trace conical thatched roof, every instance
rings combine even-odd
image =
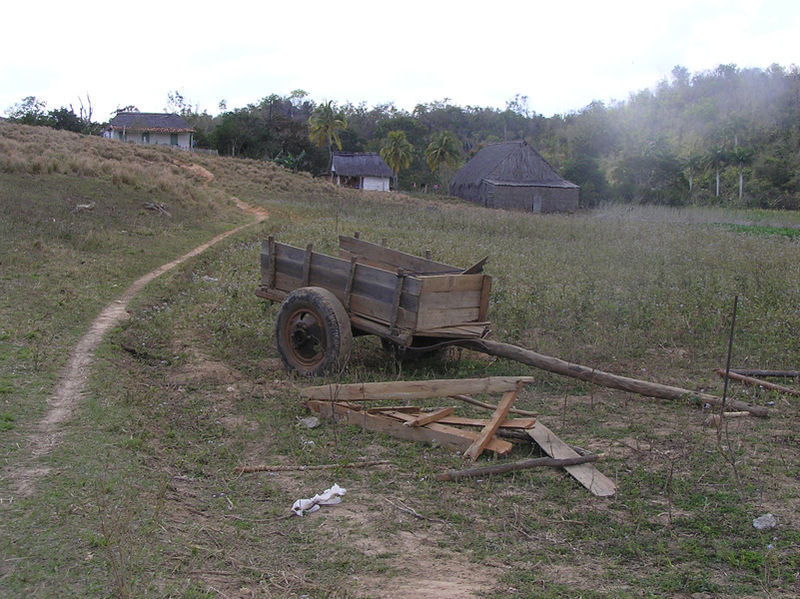
[[[477,188],[484,181],[495,185],[555,187],[569,189],[579,187],[561,177],[541,155],[524,141],[515,141],[492,144],[480,150],[463,168],[458,171],[450,183],[450,194],[455,195],[463,195],[458,191],[468,188]]]

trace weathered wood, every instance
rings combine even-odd
[[[474,405],[492,410],[495,410],[497,406],[477,400],[468,395],[460,394],[448,396],[450,397]],[[508,412],[524,416],[537,416],[538,414],[534,412],[515,408],[512,407]]]
[[[460,274],[478,274],[483,272],[483,268],[488,260],[488,255],[487,255],[471,266],[463,270]]]
[[[344,306],[347,311],[351,310],[350,309],[350,305],[352,292],[353,282],[355,278],[356,274],[357,264],[355,257],[351,257],[350,268],[347,281],[345,288],[344,295]]]
[[[458,416],[449,416],[439,421],[443,424],[456,425],[454,426],[484,427],[489,422],[488,419],[471,418]],[[534,418],[513,418],[501,422],[499,428],[509,430],[525,430],[533,427],[536,421]]]
[[[459,268],[402,252],[385,247],[385,238],[380,245],[375,244],[351,237],[339,236],[340,256],[348,258],[352,255],[357,255],[359,262],[380,268],[385,268],[389,270],[403,269],[415,273],[449,273],[462,272]]]
[[[422,276],[418,277],[421,282],[422,290],[427,293],[473,290],[481,290],[483,285],[484,280],[487,275],[479,274],[472,274],[466,275],[458,274],[448,275],[444,274],[442,275]]]
[[[332,418],[376,432],[387,434],[401,439],[419,442],[439,444],[457,451],[465,451],[478,434],[432,423],[425,427],[406,427],[397,419],[364,411],[357,411],[337,403],[311,400],[305,403],[311,410],[325,417]],[[495,443],[489,448],[501,454],[508,453],[514,445],[500,439],[495,439]],[[399,411],[398,414],[414,418]]]
[[[566,467],[567,472],[596,496],[612,496],[616,491],[617,487],[612,481],[590,464],[582,464]],[[528,435],[552,458],[561,459],[572,459],[582,457],[559,438],[542,423],[538,420],[533,428],[527,431]]]
[[[747,384],[782,393],[800,397],[800,390],[790,388],[785,386],[772,383],[756,378],[740,374],[734,371],[730,371],[728,374],[728,378]],[[721,369],[716,369],[715,371],[717,375],[723,378],[725,377],[725,371]],[[731,405],[731,401],[726,401],[726,405]]]
[[[483,321],[487,320],[492,278],[489,276],[484,276],[481,291],[481,296],[479,302],[479,310],[478,321]]]
[[[425,413],[415,417],[413,420],[404,421],[404,426],[416,427],[423,426],[435,422],[441,422],[443,418],[451,415],[454,411],[454,407],[445,407],[432,412]]]
[[[438,423],[430,423],[424,427],[420,427],[413,430],[429,430],[435,433],[439,433],[458,436],[470,442],[460,451],[465,451],[478,437],[480,433],[473,431],[460,429],[450,426]],[[504,455],[510,452],[514,445],[509,442],[498,438],[491,438],[485,448],[500,455]],[[407,421],[413,419],[414,417],[406,413],[398,412],[389,414],[398,420]]]
[[[437,475],[437,480],[442,481],[454,481],[464,478],[486,476],[539,467],[563,467],[578,465],[598,461],[599,455],[588,455],[571,458],[558,459],[549,457],[535,458],[518,461],[475,468],[459,470],[450,470]]]
[[[487,424],[480,432],[478,437],[465,453],[464,458],[475,462],[489,442],[494,436],[501,422],[505,420],[512,405],[523,383],[519,382],[514,390],[505,393],[499,403],[490,420]]]
[[[304,388],[300,390],[301,395],[308,399],[347,401],[388,400],[406,400],[444,397],[462,394],[489,393],[504,393],[516,389],[518,383],[533,383],[533,377],[518,376],[516,377],[492,377],[476,379],[442,379],[423,381],[405,381],[341,384],[331,384]]]
[[[422,330],[433,329],[478,321],[480,313],[479,305],[467,308],[456,308],[428,309],[424,307],[424,295],[423,297],[422,307],[417,316],[417,321],[416,328]]]
[[[406,278],[404,271],[400,269],[397,274],[390,321],[390,326],[393,331],[396,331],[398,327],[398,322],[401,296]],[[419,318],[419,313],[417,316],[417,321]]]
[[[793,378],[800,378],[800,370],[772,370],[746,369],[735,368],[730,371],[744,376],[759,377]]]
[[[721,399],[713,395],[612,374],[537,353],[514,345],[483,339],[466,339],[457,343],[457,345],[500,357],[507,358],[545,370],[566,376],[590,382],[594,384],[626,391],[649,397],[677,400],[691,399],[697,402],[718,406],[722,403]],[[752,406],[743,402],[727,400],[727,405],[738,410],[746,410],[758,417],[767,417],[768,413],[765,407]]]
[[[306,248],[304,259],[303,270],[303,286],[309,286],[311,278],[311,264],[313,253],[313,244],[309,243]]]

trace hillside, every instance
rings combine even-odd
[[[795,597],[798,593],[800,409],[797,398],[731,384],[730,397],[770,407],[770,419],[730,418],[722,431],[702,426],[709,412],[690,403],[650,400],[535,371],[536,383],[521,394],[517,406],[533,411],[566,441],[604,456],[598,467],[617,482],[620,491],[611,499],[593,498],[560,470],[528,470],[500,477],[441,484],[435,474],[461,465],[461,457],[441,447],[417,445],[345,425],[304,428],[298,389],[308,383],[283,370],[272,338],[277,307],[255,298],[261,240],[272,233],[282,242],[335,254],[337,234],[361,231],[361,237],[465,267],[486,254],[493,285],[489,314],[496,338],[606,371],[721,394],[722,384],[712,370],[725,364],[733,296],[740,296],[732,358],[735,366],[795,370],[800,364],[800,217],[789,212],[608,206],[569,217],[487,211],[449,198],[433,201],[396,194],[358,194],[262,161],[143,148],[53,130],[0,123],[0,452],[4,477],[0,485],[0,584],[8,597],[395,597],[400,587],[404,597]],[[30,448],[69,354],[91,321],[137,278],[221,233],[247,223],[254,223],[150,283],[129,305],[130,319],[109,332],[96,352],[85,394],[49,451],[32,456]],[[406,365],[385,357],[376,338],[360,337],[347,371],[329,379],[350,382],[529,374],[521,365],[455,349],[437,361]],[[349,490],[341,505],[301,518],[285,516],[290,505],[336,482]],[[11,482],[20,465],[40,471],[30,494],[20,494]],[[276,473],[234,474],[242,464],[272,464],[299,469]],[[751,520],[767,512],[777,515],[777,529],[756,531]],[[371,470],[340,467],[360,459],[389,462]],[[268,218],[258,224],[236,201],[266,210]],[[516,446],[511,458],[530,457],[530,446]],[[330,471],[301,470],[300,466],[336,464]]]

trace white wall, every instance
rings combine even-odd
[[[369,177],[363,177],[362,189],[366,190],[385,191],[390,191],[389,185],[390,181],[389,178]]]
[[[171,134],[167,133],[149,132],[149,145],[171,145]],[[123,141],[139,144],[143,144],[142,137],[142,132],[137,130],[129,130],[125,132]],[[184,149],[190,149],[190,133],[178,133],[178,142],[177,147]],[[104,132],[103,136],[111,139],[120,140],[120,131],[115,131],[111,132]]]

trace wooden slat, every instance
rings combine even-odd
[[[501,422],[505,420],[512,405],[523,383],[519,382],[514,390],[506,392],[498,405],[489,422],[480,432],[478,437],[465,453],[464,457],[474,462],[477,459],[493,438]]]
[[[459,326],[478,321],[480,313],[479,306],[465,308],[435,309],[437,310],[423,309],[419,310],[417,319],[416,328],[422,330],[426,330],[454,326]]]
[[[308,399],[351,401],[378,400],[405,400],[443,397],[461,394],[502,393],[516,389],[518,383],[531,383],[534,379],[528,376],[518,376],[516,377],[492,377],[476,379],[443,379],[423,381],[406,381],[342,384],[332,384],[305,388],[300,390],[301,395]]]
[[[479,308],[481,304],[482,293],[480,289],[470,289],[445,292],[426,292],[420,298],[420,304],[424,310],[471,308]]]
[[[439,409],[432,412],[425,413],[415,417],[413,420],[409,420],[403,423],[405,426],[416,427],[423,426],[435,422],[439,422],[444,418],[453,414],[455,408],[451,406]]]
[[[617,486],[591,464],[580,464],[582,465],[569,466],[565,468],[575,479],[596,496],[611,496],[616,492]],[[527,430],[528,435],[551,457],[558,459],[580,457],[578,454],[538,420],[532,429]]]
[[[476,434],[450,427],[434,424],[424,427],[407,427],[395,419],[380,415],[367,413],[366,411],[356,411],[336,403],[316,401],[305,402],[310,409],[323,416],[339,420],[376,432],[388,434],[397,438],[414,441],[439,444],[458,451],[465,451],[472,442]],[[499,442],[492,450],[501,453],[508,453],[513,446],[509,443],[501,440],[495,440]]]
[[[479,301],[479,312],[478,321],[486,321],[488,317],[488,310],[492,280],[490,276],[484,276],[481,291],[481,297]]]
[[[412,430],[429,430],[437,434],[450,435],[456,436],[468,442],[464,447],[459,449],[463,452],[478,438],[479,434],[473,431],[459,429],[439,423],[430,423],[424,427],[420,427]],[[513,446],[510,442],[496,438],[492,438],[485,448],[499,455],[504,455],[510,452]],[[415,418],[408,414],[401,412],[389,413],[394,418],[405,421]]]
[[[488,321],[487,322],[473,323],[467,325],[463,325],[430,329],[417,329],[416,334],[420,336],[435,337],[443,337],[459,339],[474,338],[481,338],[489,325]]]
[[[412,272],[419,273],[454,272],[461,272],[459,268],[423,258],[351,237],[339,236],[340,255],[349,259],[350,255],[357,255],[360,262],[380,267],[385,267],[391,270],[402,269]]]
[[[419,277],[422,284],[422,292],[442,292],[471,290],[481,290],[485,275],[481,274],[462,275],[441,275],[423,276]]]
[[[489,421],[488,419],[481,419],[456,416],[449,416],[438,421],[442,424],[458,426],[465,426],[482,428],[486,426]],[[500,423],[500,428],[515,430],[522,430],[532,428],[536,422],[536,418],[512,418],[504,421]]]

